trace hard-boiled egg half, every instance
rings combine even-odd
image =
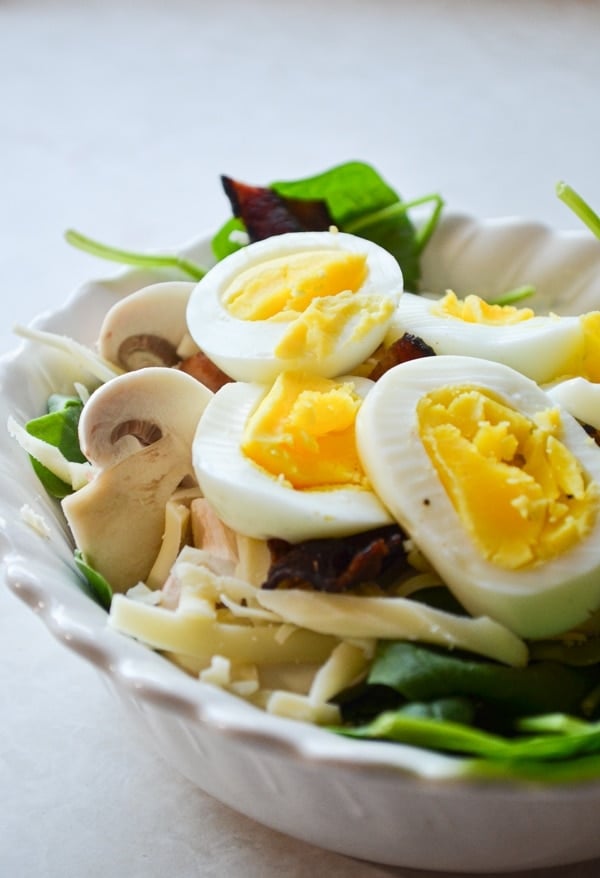
[[[600,451],[581,426],[546,395],[535,383],[509,367],[478,358],[447,355],[414,360],[389,370],[369,393],[357,415],[357,443],[362,464],[376,492],[471,614],[490,616],[523,637],[538,638],[564,632],[583,621],[600,606]]]
[[[600,431],[600,384],[579,376],[560,381],[546,388],[548,395],[555,401],[581,422]]]
[[[536,315],[531,309],[505,305],[491,304],[477,296],[471,295],[462,300],[450,291],[445,296],[435,299],[407,293],[403,295],[386,339],[389,343],[406,331],[421,337],[437,354],[460,355],[479,357],[508,365],[540,384],[547,383],[561,376],[583,375],[594,381],[600,381],[600,311],[578,316]]]
[[[376,349],[383,340],[399,300],[403,285],[402,272],[395,258],[379,246],[362,238],[332,230],[328,232],[307,232],[283,234],[244,247],[220,262],[198,283],[190,298],[187,313],[188,331],[202,351],[229,376],[238,381],[269,383],[283,370],[305,370],[327,378],[350,373]]]
[[[335,380],[300,372],[282,372],[271,386],[239,381],[225,385],[211,399],[199,423],[193,444],[193,465],[201,489],[222,520],[237,532],[260,540],[275,537],[294,542],[314,538],[346,536],[394,522],[389,513],[371,489],[357,454],[355,438],[355,420],[363,399],[374,384],[369,380],[355,377]]]

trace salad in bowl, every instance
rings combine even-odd
[[[222,178],[234,215],[218,231],[175,254],[131,254],[68,232],[70,243],[136,266],[110,280],[93,283],[48,319],[17,330],[25,344],[4,366],[7,433],[3,443],[4,559],[8,584],[41,613],[51,630],[96,665],[133,718],[172,763],[210,793],[274,827],[354,856],[417,867],[478,870],[553,864],[600,855],[592,812],[600,797],[600,410],[600,242],[588,233],[557,233],[540,224],[514,220],[484,221],[446,213],[437,194],[406,203],[370,166],[352,161],[312,178],[257,187]],[[559,192],[593,230],[598,219],[577,195],[565,186]],[[429,215],[414,223],[408,213],[425,208]],[[400,835],[392,817],[399,813],[407,824]]]

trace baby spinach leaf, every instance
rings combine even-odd
[[[398,715],[423,719],[460,723],[464,725],[472,725],[475,715],[475,706],[471,700],[463,697],[448,697],[426,702],[413,702],[405,704],[396,711]]]
[[[571,758],[548,761],[530,758],[497,760],[482,758],[462,758],[460,764],[460,774],[463,779],[486,780],[499,780],[503,782],[510,780],[525,782],[540,782],[545,785],[552,784],[582,782],[589,780],[597,781],[600,771],[600,753],[593,753],[589,755],[581,755]]]
[[[290,181],[279,181],[272,183],[271,187],[279,194],[286,197],[309,199],[321,199],[326,201],[333,220],[340,228],[344,228],[354,221],[394,204],[400,200],[395,191],[385,182],[374,168],[364,162],[352,161],[334,167],[311,177]],[[405,216],[401,222],[410,224]]]
[[[219,261],[244,246],[232,233],[244,233],[245,229],[243,221],[236,217],[231,217],[219,230],[214,236],[211,243],[215,258]]]
[[[548,733],[545,728],[544,717],[538,717],[536,722],[531,720],[529,727],[542,732],[531,736],[522,735],[510,738],[474,728],[454,721],[413,714],[405,710],[383,712],[369,724],[355,728],[334,728],[337,732],[351,737],[380,739],[405,743],[432,749],[512,762],[519,761],[553,761],[600,753],[600,723],[579,723],[574,726],[568,717],[564,717],[565,733],[557,734],[552,728]]]
[[[368,677],[368,684],[390,686],[408,701],[426,701],[456,695],[476,698],[502,710],[503,715],[519,716],[550,712],[580,714],[585,696],[598,680],[596,668],[575,668],[548,661],[531,663],[526,668],[512,668],[470,656],[454,654],[411,643],[390,641],[380,643]]]
[[[58,448],[67,460],[84,464],[85,458],[80,449],[78,435],[78,424],[83,405],[79,398],[55,394],[49,397],[46,414],[29,421],[26,425],[27,433]],[[60,479],[39,461],[30,457],[34,469],[40,480],[50,495],[60,499],[72,492],[71,486]]]
[[[405,710],[383,712],[370,723],[354,728],[335,728],[334,730],[349,737],[378,739],[399,742],[441,751],[448,751],[463,754],[482,756],[489,758],[507,758],[509,751],[509,741],[504,738],[452,720],[413,715]]]
[[[111,587],[105,578],[85,561],[80,550],[76,550],[74,554],[74,558],[76,566],[84,576],[92,596],[104,609],[109,610],[113,593]]]

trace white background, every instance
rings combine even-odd
[[[13,348],[12,326],[59,304],[81,281],[113,269],[66,246],[61,235],[68,226],[122,247],[148,249],[171,247],[219,224],[229,213],[218,179],[221,172],[254,183],[304,176],[353,157],[371,162],[407,199],[438,190],[451,208],[488,216],[517,213],[571,229],[580,225],[554,195],[555,182],[563,178],[600,207],[600,4],[591,0],[311,0],[217,0],[35,2],[0,0],[0,352]],[[10,876],[148,876],[235,876],[409,876],[417,873],[355,862],[280,836],[216,804],[139,746],[93,670],[54,641],[33,616],[4,587],[0,588],[0,874]],[[537,875],[591,878],[599,873],[600,863],[554,869]]]

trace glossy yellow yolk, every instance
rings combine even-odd
[[[469,295],[463,300],[459,299],[454,292],[448,291],[444,297],[431,309],[431,313],[439,316],[450,317],[466,322],[498,326],[515,324],[530,319],[535,316],[533,311],[528,308],[518,308],[508,305],[491,304],[476,295]]]
[[[364,282],[367,272],[365,255],[332,249],[296,253],[274,258],[258,264],[240,273],[225,292],[223,301],[230,313],[239,319],[250,320],[289,319],[290,312],[301,313],[316,299],[336,295],[345,291],[356,292]]]
[[[361,402],[351,383],[341,383],[300,372],[285,372],[280,374],[247,423],[241,446],[242,452],[268,473],[297,489],[305,489],[344,486],[366,487],[366,479],[360,463],[355,444],[355,418]]]
[[[591,528],[596,514],[598,494],[594,484],[590,483],[576,458],[560,440],[561,423],[558,411],[551,409],[541,413],[534,421],[515,410],[489,391],[470,386],[449,386],[430,392],[421,398],[417,407],[418,428],[422,442],[461,521],[487,560],[505,569],[516,569],[535,565],[556,557],[575,545]]]

